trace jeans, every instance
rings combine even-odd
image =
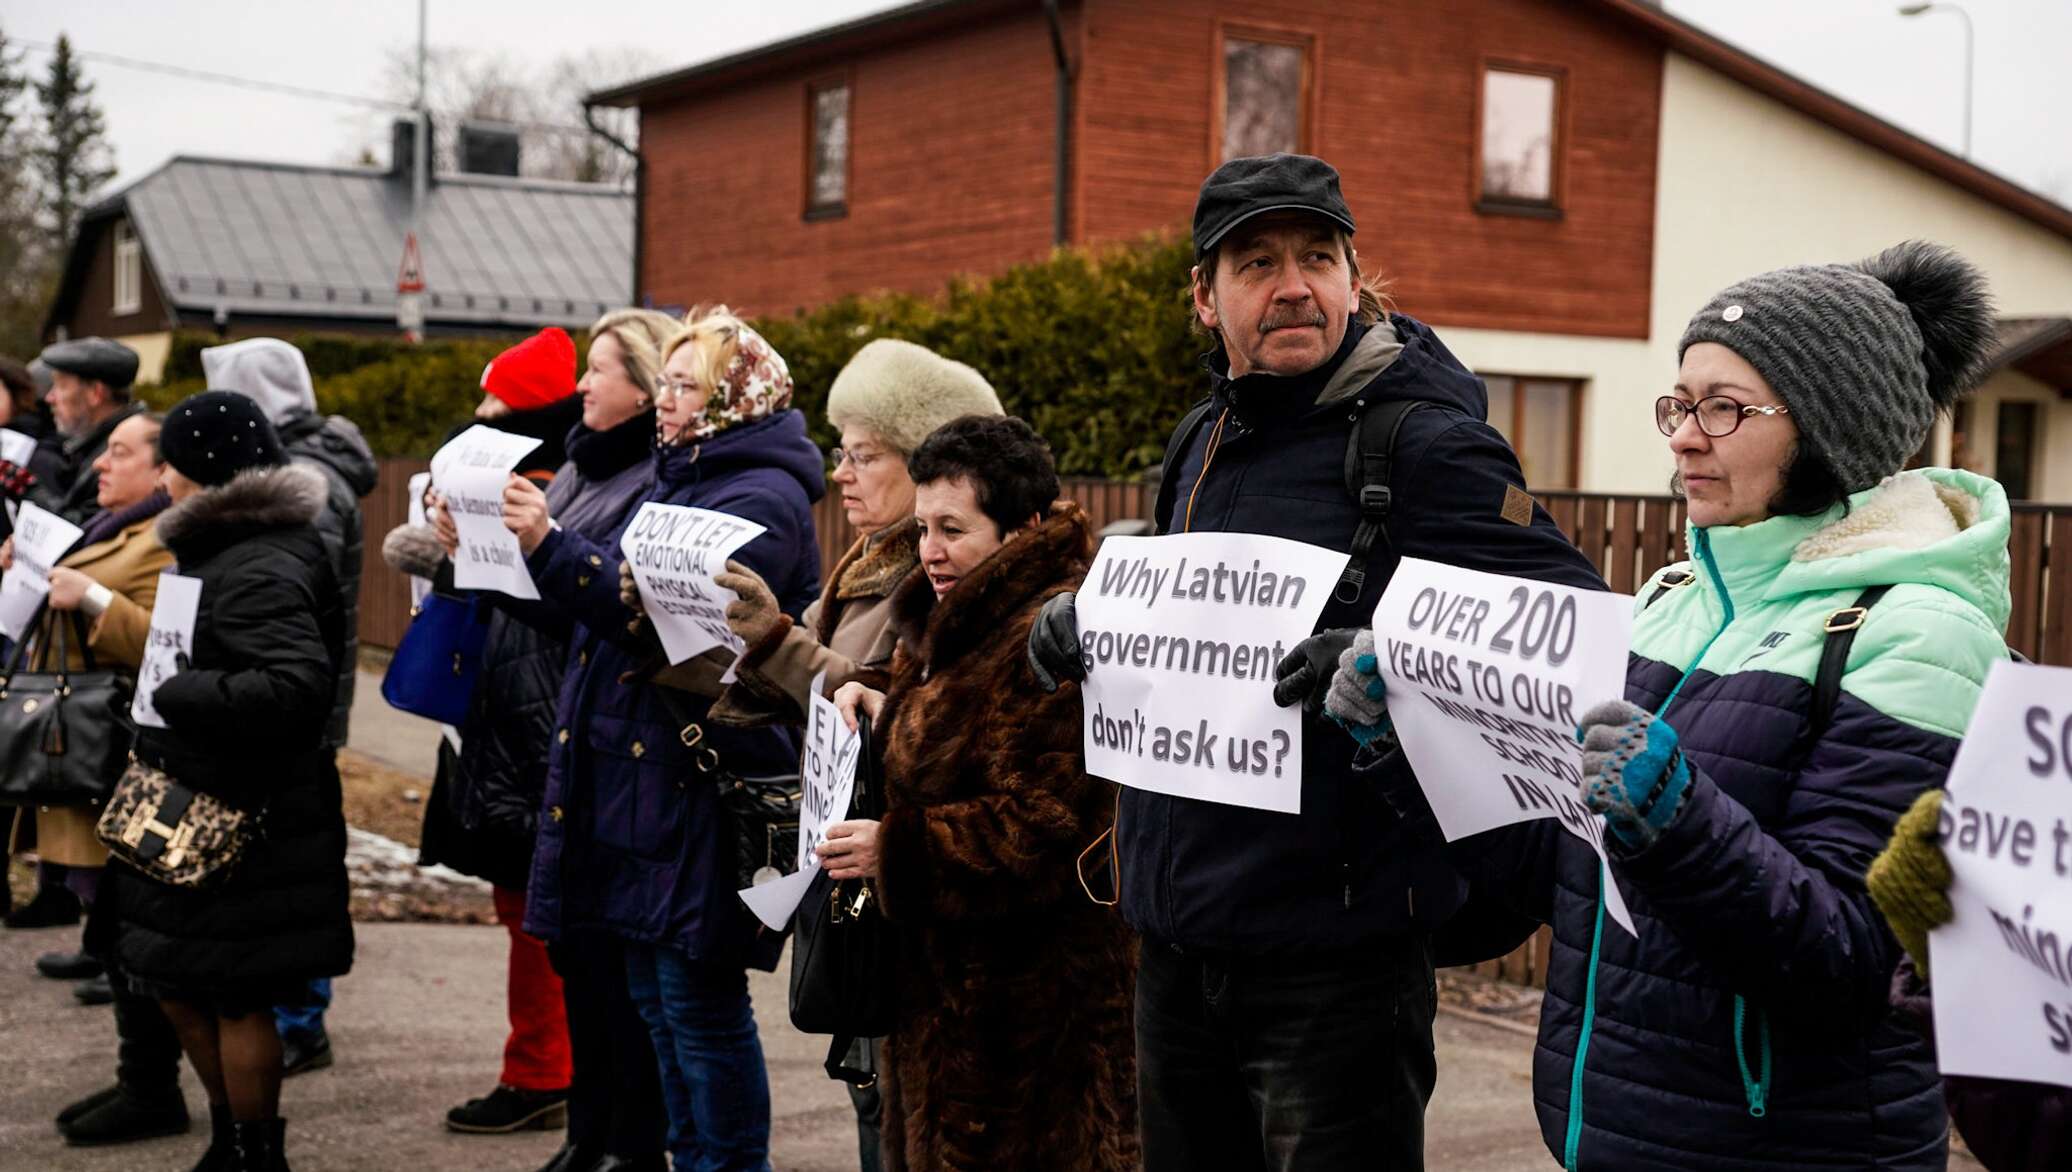
[[[769,1172],[770,1100],[766,1068],[747,989],[746,972],[737,965],[705,965],[672,948],[629,943],[625,946],[628,992],[650,1029],[670,1119],[669,1147],[677,1172]]]
[[[1423,1114],[1437,1080],[1432,1031],[1436,999],[1428,948],[1423,938],[1394,938],[1323,958],[1191,957],[1149,938],[1141,945],[1136,998],[1139,1104],[1145,1172],[1332,1172],[1350,1168],[1422,1169]]]
[[[586,1156],[582,1168],[608,1154],[632,1161],[662,1155],[668,1116],[660,1088],[658,1067],[647,1028],[628,996],[625,945],[616,937],[598,933],[583,933],[547,945],[549,958],[561,979],[572,1062],[569,1101],[568,1140]]]
[[[277,1029],[283,1040],[312,1038],[325,1032],[325,1013],[332,1000],[332,981],[328,978],[317,978],[309,983],[312,1004],[307,1006],[278,1007],[275,1011]]]

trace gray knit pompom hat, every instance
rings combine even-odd
[[[1937,415],[1977,383],[1996,332],[1986,281],[1974,266],[1949,248],[1923,241],[1909,241],[1855,264],[1788,267],[1749,278],[1718,293],[1692,317],[1678,345],[1679,359],[1696,342],[1723,344],[1754,366],[1788,407],[1803,444],[1822,460],[1850,494],[1869,488],[1902,469],[1931,432]]]

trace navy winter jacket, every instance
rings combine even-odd
[[[544,600],[574,616],[575,626],[560,694],[525,921],[525,930],[551,940],[593,929],[720,963],[740,961],[755,923],[735,893],[734,843],[721,815],[717,786],[702,777],[655,685],[627,681],[647,649],[628,629],[635,615],[619,601],[620,538],[638,508],[628,509],[604,539],[557,529],[527,560]],[[819,560],[810,504],[824,493],[823,461],[798,411],[739,425],[698,444],[657,450],[652,500],[725,512],[763,525],[767,529],[735,555],[764,578],[786,613],[796,616],[819,594]],[[730,772],[773,774],[794,770],[798,751],[787,733],[774,729],[734,729],[711,725],[704,740]],[[710,701],[680,693],[696,719]]]
[[[1493,572],[1601,589],[1600,577],[1540,509],[1520,514],[1523,477],[1512,449],[1486,421],[1486,391],[1427,327],[1401,314],[1368,328],[1354,324],[1336,355],[1315,372],[1286,378],[1260,373],[1229,380],[1221,353],[1208,360],[1213,392],[1207,422],[1168,472],[1177,488],[1169,515],[1156,518],[1160,532],[1244,532],[1278,536],[1346,552],[1361,516],[1343,478],[1355,399],[1417,399],[1436,404],[1406,415],[1390,471],[1394,503],[1387,540],[1376,543],[1359,600],[1327,604],[1318,629],[1366,626],[1400,556],[1415,556]],[[1396,823],[1376,784],[1352,779],[1353,744],[1336,726],[1317,718],[1304,729],[1301,813],[1289,815],[1122,788],[1117,826],[1122,911],[1144,937],[1184,949],[1252,955],[1328,952],[1442,921],[1462,899],[1463,884],[1436,848],[1416,847],[1390,829]],[[1202,466],[1219,417],[1223,428],[1205,473]]]
[[[1998,484],[1959,470],[1906,471],[1825,514],[1690,531],[1693,576],[1649,605],[1662,576],[1641,593],[1625,697],[1669,723],[1696,775],[1684,803],[1657,841],[1637,851],[1606,839],[1637,938],[1604,915],[1598,857],[1550,819],[1464,841],[1454,849],[1483,895],[1554,927],[1535,1061],[1534,1100],[1548,1148],[1570,1168],[1634,1170],[1943,1169],[1947,1155],[1944,1095],[1926,1039],[1890,1007],[1890,980],[1902,953],[1866,890],[1864,874],[1916,796],[1942,783],[1991,664],[2006,657],[2000,633],[2008,613],[2008,506]],[[1808,739],[1808,715],[1830,620],[1873,586],[1891,587],[1856,629],[1831,724]]]

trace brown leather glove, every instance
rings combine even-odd
[[[730,559],[726,564],[725,571],[715,576],[714,581],[718,586],[735,592],[739,597],[726,607],[726,619],[731,630],[750,648],[758,647],[780,623],[782,616],[777,600],[763,579],[747,566]]]

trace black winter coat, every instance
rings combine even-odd
[[[203,890],[175,889],[112,861],[103,880],[89,937],[96,948],[111,951],[123,970],[152,985],[215,995],[262,992],[348,971],[353,953],[341,794],[334,754],[322,739],[345,635],[336,584],[314,522],[323,506],[326,484],[315,471],[294,465],[250,472],[171,507],[156,524],[160,538],[174,554],[179,572],[202,580],[190,665],[160,686],[153,699],[168,728],[140,730],[136,756],[195,789],[258,815],[261,835],[223,882]]]
[[[296,411],[278,425],[280,441],[291,459],[322,471],[327,483],[326,503],[315,524],[335,575],[346,640],[334,689],[334,701],[327,724],[325,742],[335,749],[347,744],[357,665],[357,606],[362,573],[364,530],[360,500],[373,491],[378,481],[378,464],[357,426],[343,417]]]
[[[1365,627],[1401,556],[1416,556],[1482,570],[1601,590],[1602,580],[1542,510],[1530,504],[1516,456],[1486,421],[1486,391],[1426,326],[1399,313],[1386,325],[1350,328],[1338,353],[1314,372],[1286,378],[1260,373],[1230,380],[1220,352],[1211,361],[1212,411],[1168,474],[1178,489],[1170,513],[1156,518],[1160,532],[1242,532],[1277,536],[1347,552],[1361,514],[1343,479],[1353,400],[1416,399],[1436,404],[1405,416],[1391,465],[1393,508],[1386,541],[1376,542],[1358,601],[1327,603],[1318,629]],[[1411,848],[1374,784],[1351,780],[1354,743],[1320,716],[1304,729],[1301,814],[1288,815],[1122,788],[1116,830],[1123,916],[1143,936],[1183,948],[1253,955],[1325,952],[1440,922],[1460,903],[1466,887],[1437,848]],[[1226,422],[1205,473],[1203,467],[1219,414]]]

